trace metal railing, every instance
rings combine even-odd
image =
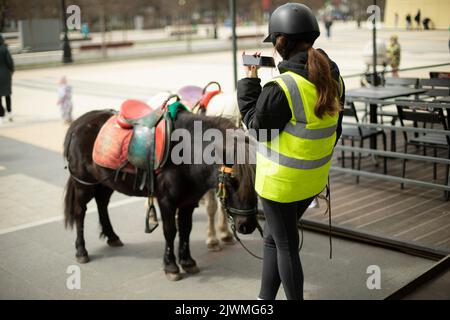
[[[449,66],[450,64],[450,63],[442,63],[440,64],[436,64],[423,66],[419,66],[406,68],[402,68],[398,70],[400,72],[417,70],[424,69],[435,68],[445,66]],[[341,76],[345,79],[348,78],[352,78],[366,76],[372,76],[374,72],[364,72],[362,73],[358,73],[346,75]],[[383,74],[392,73],[392,70],[389,69],[381,71],[378,71],[377,74]]]
[[[355,146],[337,145],[335,147],[336,151],[350,152],[357,155],[362,154],[368,154],[374,156],[406,160],[422,161],[437,164],[450,165],[450,159],[398,152],[356,147]],[[339,172],[349,174],[356,176],[379,179],[395,182],[406,185],[412,185],[425,188],[429,188],[441,190],[448,192],[450,191],[450,186],[433,182],[429,182],[407,178],[361,170],[340,167],[340,166],[332,165],[331,170],[335,172]],[[450,137],[450,130],[422,128],[403,126],[388,125],[375,123],[361,123],[343,122],[343,126],[350,126],[362,128],[389,130],[396,132],[398,131],[422,134],[438,134],[444,136]],[[365,102],[372,104],[386,105],[389,104],[406,104],[411,107],[424,108],[438,108],[447,109],[447,112],[450,112],[450,103],[425,102],[409,101],[396,101],[374,100],[366,99]],[[361,99],[356,100],[361,101]]]

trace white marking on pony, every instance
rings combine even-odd
[[[169,91],[164,91],[156,94],[147,100],[146,102],[151,108],[156,109],[160,108],[163,104],[169,97],[169,96],[173,94]]]
[[[207,116],[218,116],[223,117],[229,119],[237,126],[239,125],[240,117],[240,113],[237,102],[237,93],[236,92],[232,93],[220,93],[214,96],[210,101],[207,108],[206,113]]]

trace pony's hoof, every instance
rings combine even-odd
[[[182,266],[183,269],[186,273],[191,274],[195,274],[200,272],[200,270],[197,265],[192,265],[194,266]]]
[[[178,273],[166,272],[166,276],[169,281],[179,281],[182,277],[180,273]]]
[[[88,255],[85,255],[81,256],[76,256],[76,259],[78,263],[83,264],[88,263],[90,260]]]
[[[211,244],[207,244],[207,249],[212,252],[217,252],[222,250],[221,246],[217,243],[209,243]]]
[[[234,245],[235,243],[234,239],[232,235],[228,235],[226,236],[221,238],[222,242],[227,245]]]
[[[113,240],[108,240],[107,243],[110,247],[120,247],[124,245],[122,241],[120,239],[117,239]]]

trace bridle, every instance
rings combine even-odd
[[[228,166],[222,165],[220,169],[218,184],[217,195],[222,205],[224,211],[226,212],[228,220],[234,236],[241,245],[249,254],[258,259],[262,260],[262,257],[258,256],[249,250],[243,243],[237,234],[235,222],[232,215],[240,215],[246,217],[254,215],[257,215],[258,212],[257,207],[249,209],[239,209],[228,206],[226,201],[227,197],[227,193],[225,183],[227,179],[231,179],[235,178],[233,168]],[[323,195],[319,195],[318,198],[326,201],[327,205],[327,209],[324,213],[329,215],[329,231],[330,239],[329,237],[330,247],[330,259],[332,258],[331,221],[331,216],[330,193],[329,185],[330,183],[328,179],[328,184],[326,188],[327,191],[325,196]],[[303,228],[301,228],[301,243],[298,251],[300,252],[302,248],[303,244]],[[263,238],[263,231],[258,221],[256,228],[257,228]]]
[[[236,178],[235,177],[233,168],[228,166],[222,165],[219,170],[220,171],[218,181],[217,195],[227,216],[232,231],[235,238],[248,253],[254,257],[258,259],[262,260],[262,257],[256,255],[247,248],[243,243],[239,237],[237,233],[235,222],[232,215],[238,215],[246,217],[252,216],[256,216],[258,212],[257,206],[253,208],[247,209],[239,209],[228,206],[227,201],[227,191],[225,185],[227,180]],[[260,233],[261,237],[263,237],[263,230],[256,219],[257,226],[256,227]]]

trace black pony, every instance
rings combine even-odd
[[[209,189],[218,187],[219,176],[223,179],[227,196],[222,203],[232,217],[232,221],[238,232],[246,234],[253,232],[257,225],[256,212],[257,200],[253,186],[254,176],[254,167],[248,164],[226,164],[234,173],[226,175],[226,179],[220,174],[221,164],[174,164],[170,159],[155,177],[154,196],[158,199],[166,244],[163,261],[165,273],[170,280],[177,280],[181,278],[174,252],[174,241],[178,228],[180,241],[178,255],[180,265],[187,273],[195,273],[199,271],[195,261],[190,255],[189,238],[192,227],[192,215],[199,201]],[[76,258],[79,263],[87,263],[89,259],[83,232],[87,203],[94,198],[97,204],[100,222],[102,229],[101,235],[107,238],[108,245],[115,247],[124,245],[112,228],[108,213],[108,205],[111,195],[115,191],[131,196],[148,197],[148,192],[146,186],[142,191],[135,188],[133,174],[127,174],[124,178],[114,179],[114,171],[97,165],[92,160],[93,146],[101,127],[114,113],[110,110],[101,110],[87,113],[76,120],[69,128],[64,141],[64,155],[68,162],[68,168],[71,174],[67,181],[65,199],[65,220],[66,228],[76,226]],[[236,129],[231,122],[222,118],[207,117],[180,110],[173,122],[174,129],[184,129],[193,134],[195,121],[201,121],[203,131],[210,129],[218,129],[225,138],[227,129]],[[227,146],[215,150],[221,155],[222,159],[226,159]],[[209,143],[201,142],[202,152]],[[194,138],[191,150],[199,149],[198,145],[194,147]],[[175,146],[173,141],[170,146],[170,151]],[[91,183],[87,185],[82,181]]]

